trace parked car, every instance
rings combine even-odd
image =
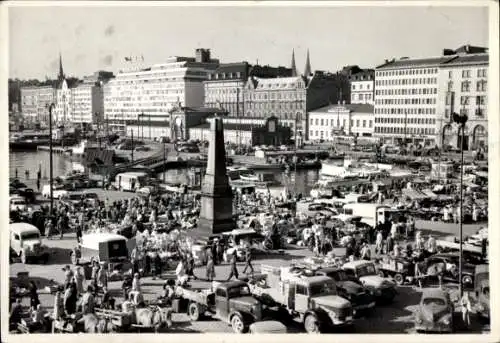
[[[489,265],[477,265],[475,271],[475,292],[476,302],[475,307],[476,313],[480,316],[484,318],[490,318],[490,294],[489,271]]]
[[[37,261],[40,260],[45,263],[48,261],[49,256],[48,247],[42,244],[40,230],[33,225],[26,223],[14,223],[9,225],[10,237],[10,246],[15,252],[17,256],[21,258],[21,263],[28,263],[33,260]]]
[[[78,192],[71,192],[61,198],[60,201],[65,205],[69,207],[73,206],[77,206],[81,203],[82,199],[82,193]]]
[[[27,204],[26,200],[22,197],[18,195],[15,195],[10,197],[10,202],[9,200],[10,206],[10,210],[13,211],[25,211],[27,208]]]
[[[17,194],[18,194],[25,199],[27,203],[35,203],[36,201],[36,194],[32,188],[19,188]]]
[[[98,206],[99,202],[99,198],[97,194],[98,193],[90,192],[83,192],[82,197],[83,200],[85,205],[92,207]]]
[[[140,151],[145,152],[150,151],[150,148],[147,146],[139,146],[134,149],[137,152],[142,152]]]
[[[53,198],[57,199],[61,199],[68,194],[68,192],[62,184],[54,184],[52,187]],[[49,186],[48,184],[43,186],[42,191],[42,196],[45,198],[50,198],[50,184]]]
[[[262,321],[256,322],[250,325],[249,329],[249,333],[256,334],[278,334],[287,333],[287,327],[282,323],[278,321],[265,320],[267,321]]]
[[[439,288],[428,288],[423,291],[419,306],[415,313],[415,328],[417,332],[431,332],[450,333],[454,331],[454,321],[453,319],[454,307],[448,292]]]

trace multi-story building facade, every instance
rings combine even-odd
[[[374,129],[374,107],[369,104],[338,104],[323,107],[309,112],[309,139],[313,141],[323,140],[326,141],[334,141],[336,136],[345,135],[359,137],[369,137],[373,135]]]
[[[21,97],[21,105],[23,116],[35,118],[37,116],[38,110],[38,103],[39,87],[23,87],[20,89]]]
[[[56,98],[55,107],[53,113],[53,120],[59,125],[69,124],[73,122],[73,96],[71,88],[69,88],[66,79],[63,79],[59,87],[56,92]]]
[[[210,58],[210,51],[206,49],[197,49],[196,58],[186,57],[172,57],[167,59],[166,63],[156,64],[148,68],[121,72],[113,79],[109,81],[104,92],[104,109],[105,117],[112,123],[124,123],[133,120],[143,119],[147,122],[160,120],[164,121],[173,107],[179,103],[189,107],[201,107],[204,102],[204,87],[203,82],[207,80],[207,75],[218,67],[219,61]]]
[[[36,86],[32,87],[22,87],[20,91],[21,93],[21,106],[22,112],[24,116],[29,117],[38,121],[44,121],[48,120],[48,108],[50,104],[56,102],[56,88],[49,86]]]
[[[365,69],[367,70],[362,70],[351,75],[350,75],[349,79],[351,84],[351,104],[367,104],[374,105],[375,91],[375,71],[372,69]]]
[[[104,110],[103,101],[103,92],[100,81],[94,82],[84,82],[71,90],[72,94],[72,105],[73,105],[71,121],[75,124],[83,125],[88,124],[93,124],[102,122]]]
[[[375,81],[375,134],[387,142],[397,143],[404,142],[411,142],[431,146],[443,144],[443,137],[456,135],[449,123],[453,111],[460,111],[458,104],[462,104],[462,111],[469,113],[474,112],[473,121],[467,125],[472,128],[467,134],[465,148],[469,146],[469,135],[473,144],[483,144],[486,133],[486,118],[482,119],[481,114],[486,112],[486,73],[488,59],[485,48],[464,46],[456,50],[445,49],[442,56],[422,59],[414,59],[404,58],[391,60],[376,68]],[[473,131],[476,126],[478,131],[474,137]],[[473,141],[475,136],[483,138]],[[455,144],[460,144],[456,137]],[[447,112],[450,117],[446,118]]]
[[[243,90],[246,82],[249,76],[265,78],[288,77],[292,75],[292,70],[284,67],[275,67],[255,65],[251,65],[247,62],[234,63],[222,64],[214,71],[208,75],[208,80],[204,82],[204,94],[205,98],[204,103],[206,107],[222,107],[227,110],[230,117],[240,117],[244,111]]]
[[[456,125],[452,121],[452,113],[466,114],[468,118],[464,132],[464,141],[463,146],[465,150],[481,148],[487,148],[488,123],[487,98],[487,92],[489,57],[488,53],[476,53],[478,48],[464,46],[453,53],[453,58],[441,64],[438,78],[439,90],[439,100],[437,108],[438,139],[439,145],[449,145],[460,148],[461,136]]]
[[[308,111],[348,98],[349,90],[348,79],[339,73],[334,74],[317,71],[308,76],[302,76],[266,79],[262,78],[250,77],[247,82],[244,91],[244,99],[245,117],[259,120],[273,116],[277,117],[282,125],[290,127],[297,141],[307,140],[309,135],[307,116]],[[343,95],[343,99],[338,98]]]
[[[448,59],[444,57],[435,58],[417,59],[404,58],[397,60],[391,60],[376,68],[375,81],[375,135],[381,137],[384,142],[394,143],[411,142],[426,145],[436,145],[436,119],[438,99],[438,77],[439,65]]]

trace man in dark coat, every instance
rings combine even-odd
[[[239,273],[237,267],[237,259],[236,250],[234,250],[232,256],[231,255],[230,268],[230,274],[227,280],[228,281],[230,281],[232,277],[235,277],[237,280],[239,276]]]
[[[248,246],[245,252],[245,261],[246,263],[244,268],[243,271],[244,275],[246,272],[248,267],[250,269],[252,276],[254,273],[254,269],[251,262],[252,262],[252,255],[251,250]]]

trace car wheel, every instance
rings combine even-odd
[[[188,314],[191,321],[198,321],[200,318],[199,308],[197,304],[193,302],[192,304],[191,302],[188,308]]]
[[[319,322],[318,324],[318,319],[315,314],[311,314],[307,315],[304,321],[304,327],[307,333],[320,333]]]
[[[231,324],[232,328],[235,333],[245,333],[246,329],[242,319],[240,315],[236,314],[231,318]]]
[[[462,277],[462,282],[463,284],[467,284],[471,285],[472,283],[472,278],[468,275],[466,275]]]
[[[398,273],[395,276],[394,274],[394,278],[395,282],[399,285],[402,285],[404,282],[404,278],[402,274]]]

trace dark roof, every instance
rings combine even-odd
[[[227,80],[237,80],[239,79],[246,80],[250,66],[247,62],[239,62],[233,63],[220,64],[219,67],[211,72],[209,77],[208,82],[213,82]],[[213,78],[215,74],[219,74],[218,78]],[[239,78],[237,75],[238,71],[240,74]],[[224,77],[223,73],[227,74]]]
[[[367,69],[362,71],[361,71],[351,75],[349,77],[351,81],[362,81],[367,80],[365,81],[374,80],[374,74],[375,74],[373,69]]]
[[[433,66],[437,66],[454,58],[453,56],[448,56],[446,57],[436,57],[420,59],[406,59],[392,60],[385,63],[376,67],[377,70],[382,69],[405,68],[420,67]]]
[[[470,64],[481,63],[485,63],[489,62],[489,54],[485,53],[484,54],[480,54],[460,55],[454,57],[454,58],[447,61],[442,64],[445,66],[451,65]]]
[[[160,121],[156,120],[151,120],[151,122],[150,123],[149,119],[144,119],[142,120],[132,120],[126,121],[126,125],[132,125],[143,126],[146,128],[150,127],[148,126],[155,127],[169,127],[170,125],[170,121],[165,119]]]
[[[336,104],[338,105],[330,105],[313,110],[309,111],[310,112],[327,112],[331,109],[333,109],[337,107],[347,108],[348,109],[352,112],[365,113],[373,113],[374,111],[374,106],[370,104],[350,104],[340,105]]]
[[[250,124],[245,124],[229,123],[225,123],[223,124],[224,130],[232,130],[247,131],[251,131],[251,129],[255,127],[260,127],[264,125],[254,124],[255,125]],[[210,129],[210,123],[204,123],[199,125],[191,127],[190,129]]]
[[[113,160],[115,154],[113,150],[104,150],[96,148],[87,148],[85,151],[85,165],[89,165],[95,162],[95,163],[104,165],[109,166],[114,164]]]

